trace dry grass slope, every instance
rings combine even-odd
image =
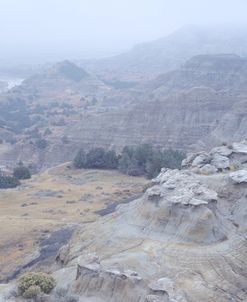
[[[21,187],[14,189],[0,191],[0,206],[1,210],[0,215],[1,228],[0,241],[0,279],[4,278],[17,267],[26,263],[30,260],[30,256],[37,252],[38,244],[39,239],[45,236],[50,232],[65,226],[76,225],[93,221],[100,218],[95,212],[102,209],[114,202],[126,199],[141,193],[143,186],[147,181],[143,178],[130,177],[119,173],[115,171],[91,170],[76,170],[68,168],[68,164],[64,164],[57,167],[50,169],[39,175],[34,176],[31,180],[24,181]]]

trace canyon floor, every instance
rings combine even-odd
[[[3,190],[0,191],[0,205],[1,209],[0,216],[1,225],[0,244],[0,277],[1,281],[5,281],[14,276],[18,272],[20,268],[30,265],[39,259],[41,247],[48,255],[56,252],[57,249],[68,240],[73,230],[79,225],[96,221],[99,217],[105,215],[114,211],[117,204],[129,202],[129,201],[142,193],[144,185],[148,182],[146,179],[139,177],[131,177],[121,174],[116,171],[90,170],[76,170],[70,167],[69,163],[64,164],[50,169],[38,175],[33,176],[31,180],[23,181],[21,186],[15,189]],[[54,237],[53,248],[49,249],[49,245],[53,243],[49,241],[49,235]]]

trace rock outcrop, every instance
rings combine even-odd
[[[238,184],[243,183],[247,183],[247,171],[245,170],[241,170],[234,172],[229,175],[230,178],[233,182]]]
[[[242,141],[238,143],[227,144],[223,145],[220,147],[213,148],[210,152],[204,152],[192,153],[188,154],[187,158],[183,160],[182,165],[183,168],[188,168],[199,174],[214,174],[215,172],[240,169],[242,167],[247,168],[247,148],[246,150],[247,145],[246,141]],[[237,173],[240,175],[240,172]]]
[[[190,154],[184,162],[182,170],[175,170],[163,169],[158,177],[152,181],[154,185],[149,188],[141,198],[127,205],[119,206],[116,212],[78,230],[69,244],[62,249],[57,258],[57,263],[63,267],[54,274],[60,278],[64,278],[69,270],[74,270],[75,276],[66,279],[72,290],[84,296],[101,298],[105,301],[124,302],[122,301],[141,302],[227,302],[231,301],[238,302],[247,300],[247,265],[245,260],[247,255],[247,244],[246,240],[247,230],[246,178],[247,170],[246,162],[247,142],[243,141],[232,145],[215,148],[210,152]],[[201,170],[203,167],[211,173],[205,173]],[[234,165],[237,160],[239,165]]]

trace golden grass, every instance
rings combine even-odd
[[[0,221],[1,225],[0,240],[0,279],[8,273],[12,271],[19,265],[25,264],[30,254],[34,252],[38,244],[37,240],[44,234],[65,225],[72,224],[78,225],[85,222],[94,221],[100,218],[94,212],[105,207],[109,204],[141,193],[147,180],[139,177],[131,177],[121,174],[116,171],[86,170],[80,170],[68,169],[68,164],[64,164],[57,167],[50,169],[39,175],[33,176],[31,180],[24,181],[21,187],[15,189],[5,190],[0,190]],[[40,196],[36,195],[43,190],[60,191],[53,196]],[[80,200],[82,196],[84,200]]]

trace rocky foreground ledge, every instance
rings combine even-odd
[[[142,197],[127,205],[121,205],[115,213],[104,217],[95,223],[85,225],[75,233],[69,244],[62,248],[57,256],[56,268],[53,273],[59,287],[67,287],[81,296],[81,302],[93,297],[101,301],[124,302],[232,302],[247,301],[247,198],[247,141],[215,148],[209,153],[203,152],[191,154],[184,160],[182,170],[171,170],[163,169],[158,177],[152,181],[152,185]]]

